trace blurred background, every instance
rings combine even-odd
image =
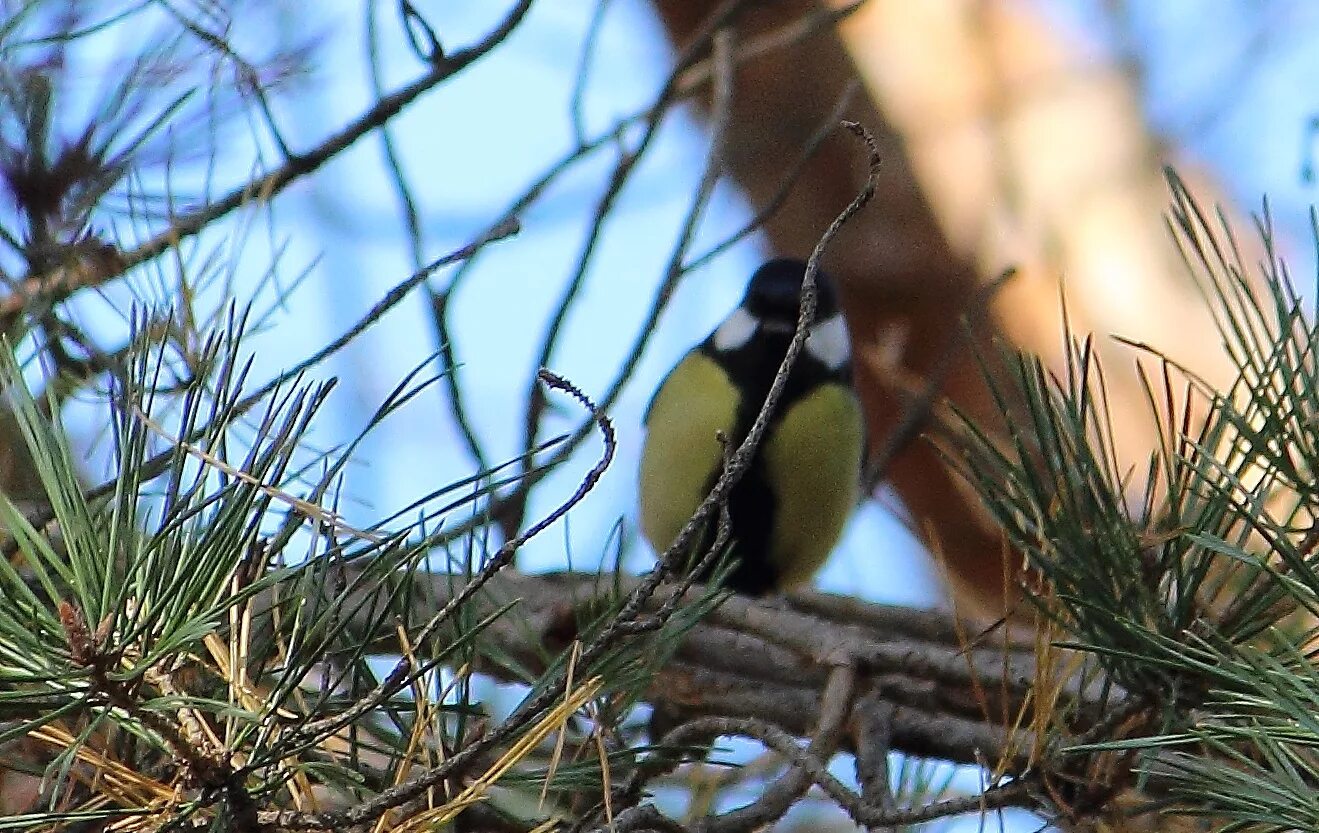
[[[733,106],[718,118],[722,172],[706,202],[700,188],[711,156],[711,115],[703,97],[712,69],[704,53],[683,65],[673,106],[652,107],[674,70],[675,51],[718,4],[603,0],[592,3],[537,2],[498,48],[406,107],[400,116],[264,206],[240,209],[189,241],[180,260],[162,259],[72,301],[69,315],[99,344],[121,341],[133,301],[188,299],[221,317],[228,297],[253,300],[253,379],[270,379],[340,335],[419,266],[478,238],[512,210],[521,233],[486,247],[468,265],[444,269],[314,373],[341,380],[314,436],[326,450],[351,442],[405,377],[418,366],[456,370],[395,413],[359,447],[345,477],[338,511],[360,528],[584,423],[581,411],[554,398],[543,410],[530,379],[542,363],[607,405],[619,435],[617,459],[587,500],[518,555],[529,572],[615,564],[640,573],[652,560],[634,525],[641,416],[658,379],[735,304],[752,269],[773,251],[803,256],[864,179],[864,148],[844,133],[829,133],[764,231],[741,235],[816,135],[847,114],[874,131],[884,153],[879,193],[825,260],[844,287],[875,449],[894,435],[912,391],[934,376],[966,412],[993,419],[959,320],[986,306],[985,345],[999,338],[1059,362],[1063,295],[1074,329],[1095,334],[1109,374],[1118,444],[1133,462],[1152,442],[1131,351],[1106,337],[1115,333],[1156,346],[1212,380],[1226,372],[1215,331],[1165,229],[1163,165],[1175,165],[1204,207],[1220,206],[1241,237],[1247,260],[1261,256],[1252,216],[1268,198],[1279,248],[1303,286],[1315,269],[1311,212],[1317,132],[1312,79],[1319,76],[1319,9],[1309,2],[953,0],[757,4],[733,44],[752,56],[733,80]],[[57,63],[53,133],[73,136],[113,106],[131,54],[156,30],[177,33],[141,79],[156,103],[116,110],[125,125],[167,104],[197,114],[142,144],[153,155],[124,190],[119,208],[96,215],[96,229],[131,244],[167,219],[317,144],[426,69],[406,40],[437,39],[447,53],[482,39],[509,13],[505,3],[401,3],[61,4],[9,4],[5,26],[29,39],[13,56]],[[945,608],[944,567],[992,599],[998,538],[920,442],[895,454],[889,476],[859,512],[817,583],[820,588],[878,601]],[[505,535],[563,502],[601,452],[592,435],[518,504],[500,510]],[[64,410],[98,483],[113,472],[103,396],[91,389],[74,394]],[[222,32],[228,60],[190,63],[185,58]],[[64,27],[91,33],[59,51],[42,35]],[[1020,273],[992,297],[977,289],[1010,266]],[[253,108],[247,85],[256,77],[270,93]],[[691,242],[675,249],[694,214]],[[0,265],[18,274],[11,251]]]
[[[1268,196],[1294,274],[1309,274],[1314,110],[1307,81],[1319,70],[1319,11],[1306,3],[1195,2],[871,2],[842,24],[885,116],[910,147],[917,178],[952,243],[990,275],[1010,265],[1029,267],[999,302],[1039,349],[1055,337],[1059,278],[1066,278],[1074,313],[1100,333],[1118,332],[1191,354],[1213,347],[1212,333],[1176,324],[1196,299],[1167,300],[1183,277],[1164,232],[1160,163],[1175,164],[1200,187],[1198,197],[1242,219]],[[472,240],[580,140],[609,135],[619,120],[645,110],[666,78],[674,56],[652,6],[633,0],[536,4],[502,47],[402,113],[389,129],[392,151],[375,138],[359,143],[280,199],[270,228],[245,228],[231,240],[252,268],[232,276],[255,289],[275,251],[283,274],[309,273],[281,302],[269,328],[253,339],[259,377],[271,375],[330,340],[417,265]],[[520,217],[522,234],[488,248],[454,290],[448,316],[464,407],[487,464],[521,453],[527,383],[619,150],[607,146],[565,170]],[[612,209],[548,364],[598,398],[615,377],[644,320],[705,166],[709,135],[696,108],[684,103],[667,116]],[[651,557],[635,531],[635,465],[641,441],[640,417],[658,378],[735,304],[747,276],[770,246],[755,234],[683,277],[638,365],[610,412],[620,433],[619,457],[597,491],[550,535],[535,539],[521,555],[526,569],[591,568],[621,549],[629,569],[642,570]],[[401,24],[393,4],[373,4],[373,23],[356,3],[278,4],[233,21],[233,44],[254,60],[288,51],[309,57],[277,102],[278,121],[294,148],[309,146],[363,110],[379,88],[390,89],[418,73],[417,58],[399,47]],[[353,523],[367,523],[477,469],[441,389],[418,398],[369,438],[347,480],[343,511]],[[941,605],[939,579],[889,489],[858,513],[818,584],[826,589],[904,604]],[[323,369],[341,379],[332,415],[318,426],[327,447],[348,439],[405,374],[438,348],[430,307],[416,295]],[[495,3],[416,4],[444,44],[473,43],[507,13]],[[691,260],[745,225],[754,212],[735,183],[723,178],[698,228]],[[529,515],[536,517],[568,494],[599,451],[593,440],[532,495]],[[229,137],[217,179],[244,176],[261,144],[240,133]],[[575,427],[579,413],[550,413],[541,438]],[[70,79],[92,89],[101,80],[93,62]],[[389,171],[395,163],[413,186],[404,200]],[[415,212],[416,239],[408,238],[408,211]],[[447,290],[452,268],[432,281]],[[887,211],[881,192],[870,214]]]

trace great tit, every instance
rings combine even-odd
[[[731,492],[728,503],[733,556],[738,560],[724,586],[742,594],[760,596],[808,581],[830,553],[858,499],[864,437],[860,407],[850,383],[849,340],[829,279],[822,274],[817,277],[817,316],[750,467]],[[752,276],[741,304],[701,343],[690,351],[661,382],[645,414],[647,433],[640,465],[640,516],[642,532],[658,553],[665,551],[715,483],[725,454],[716,434],[721,431],[736,447],[746,436],[767,395],[796,328],[806,263],[778,258],[761,266]],[[715,523],[709,523],[702,550],[713,542]]]

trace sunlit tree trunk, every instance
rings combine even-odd
[[[1096,334],[1112,396],[1116,444],[1124,464],[1140,463],[1155,440],[1135,371],[1135,353],[1106,337],[1113,332],[1156,345],[1211,379],[1222,379],[1227,367],[1216,356],[1217,335],[1158,215],[1166,201],[1158,143],[1150,137],[1129,79],[1100,55],[1049,24],[1030,4],[977,0],[872,0],[830,26],[825,5],[809,0],[749,4],[735,26],[742,48],[813,29],[815,33],[746,61],[738,72],[727,145],[728,170],[758,208],[770,203],[784,176],[850,83],[859,78],[863,89],[844,113],[872,130],[882,145],[883,165],[877,198],[836,240],[824,264],[839,281],[855,344],[858,386],[867,411],[872,454],[885,455],[920,393],[933,379],[955,407],[985,426],[1002,428],[974,354],[996,357],[995,337],[1039,353],[1056,369],[1063,363],[1061,300],[1065,294],[1073,331]],[[978,505],[946,468],[931,442],[917,438],[892,459],[884,474],[947,575],[962,610],[993,616],[1013,609],[1008,580],[1018,567]],[[804,256],[864,180],[864,152],[850,135],[838,130],[806,164],[789,198],[764,227],[775,250]],[[717,4],[706,0],[656,0],[655,5],[674,44],[686,44]],[[1009,266],[1018,274],[992,295],[985,285]],[[991,296],[990,316],[977,315]]]

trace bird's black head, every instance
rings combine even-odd
[[[795,326],[799,313],[800,295],[807,264],[799,259],[779,258],[767,262],[756,271],[750,280],[742,306],[763,323],[791,329]],[[816,272],[817,299],[816,320],[821,321],[837,313],[837,301],[830,281],[823,272]]]

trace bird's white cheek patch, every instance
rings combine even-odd
[[[835,315],[813,327],[806,343],[807,352],[831,370],[838,370],[849,360],[849,341],[845,323],[840,315]]]
[[[747,344],[754,334],[758,326],[758,321],[752,314],[742,307],[737,307],[724,321],[714,333],[714,348],[721,352],[731,351],[739,349]]]

